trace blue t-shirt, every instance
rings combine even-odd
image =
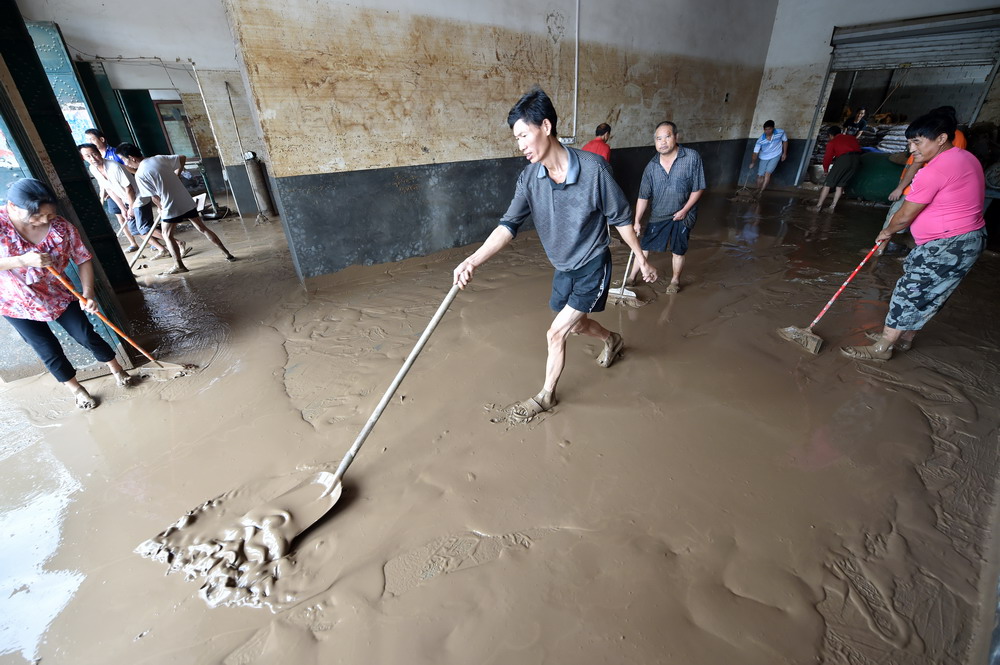
[[[124,161],[117,153],[115,149],[109,145],[105,151],[104,158],[114,160],[120,164],[124,165]]]
[[[782,143],[787,142],[787,137],[783,129],[775,128],[769,141],[764,133],[758,139],[754,147],[753,152],[758,154],[759,159],[764,160],[772,159],[776,157],[780,157],[783,152],[783,147]]]

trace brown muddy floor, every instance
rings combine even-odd
[[[1000,353],[997,256],[988,252],[910,352],[881,365],[852,362],[835,351],[880,323],[900,262],[891,258],[863,271],[815,331],[827,341],[816,357],[775,336],[775,327],[807,325],[872,243],[886,209],[846,204],[835,215],[808,212],[796,192],[771,192],[760,205],[731,203],[718,191],[704,201],[680,295],[662,294],[644,308],[611,307],[597,318],[626,337],[627,355],[607,371],[596,366],[597,343],[572,337],[556,410],[523,427],[494,423],[496,408],[535,393],[542,380],[550,271],[534,234],[526,234],[479,272],[472,288],[460,294],[349,471],[344,496],[330,514],[300,538],[272,611],[205,605],[193,583],[132,551],[197,505],[222,494],[235,513],[344,454],[450,286],[451,270],[468,248],[388,265],[354,268],[300,286],[292,273],[281,227],[222,222],[224,240],[244,261],[229,266],[194,233],[188,276],[163,279],[144,269],[141,282],[166,360],[200,364],[200,371],[178,379],[152,376],[128,392],[104,377],[88,385],[104,403],[93,413],[78,412],[47,376],[0,386],[0,661],[86,664],[516,663],[962,663],[985,653],[996,596],[993,544]],[[625,249],[617,246],[616,273],[624,269]]]

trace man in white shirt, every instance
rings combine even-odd
[[[758,195],[762,194],[769,183],[772,174],[780,161],[785,161],[788,149],[787,136],[783,129],[775,129],[775,121],[767,120],[763,126],[764,133],[759,137],[754,146],[749,168],[753,171],[755,162],[760,159],[757,181]]]
[[[215,233],[205,225],[198,212],[196,203],[178,177],[187,159],[182,155],[159,155],[145,158],[137,147],[127,142],[117,146],[117,153],[123,159],[125,166],[136,169],[135,178],[142,196],[150,196],[161,211],[161,230],[168,248],[175,261],[175,266],[161,274],[167,275],[188,272],[182,260],[184,254],[174,236],[177,223],[188,219],[192,225],[221,250],[228,261],[236,260]]]
[[[152,228],[154,223],[152,205],[149,197],[138,197],[134,176],[122,164],[115,160],[102,157],[100,150],[93,144],[85,143],[77,146],[82,158],[88,165],[89,170],[101,189],[101,194],[110,197],[120,209],[119,218],[124,217],[122,224],[131,244],[128,251],[135,251],[137,247],[133,239],[133,234],[144,237]],[[149,244],[157,254],[156,259],[168,255],[168,251],[157,242],[164,239],[158,230],[152,233]]]

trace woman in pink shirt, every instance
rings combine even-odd
[[[956,127],[954,116],[932,112],[915,120],[907,129],[906,135],[916,162],[925,164],[917,173],[905,201],[876,239],[879,243],[888,241],[896,232],[909,228],[917,245],[904,262],[904,274],[895,284],[883,332],[868,334],[876,343],[868,346],[843,347],[841,352],[850,357],[867,360],[885,360],[890,358],[894,348],[904,352],[910,348],[914,336],[942,307],[985,249],[986,237],[983,210],[985,195],[985,180],[981,164],[971,153],[953,146]]]
[[[132,380],[115,358],[113,350],[94,330],[83,311],[97,313],[98,307],[94,298],[94,275],[91,256],[74,227],[57,213],[55,196],[47,186],[38,180],[22,179],[11,184],[8,189],[6,206],[0,209],[0,313],[35,351],[51,373],[73,393],[78,407],[91,410],[98,404],[75,377],[76,372],[49,326],[48,321],[56,321],[79,343],[90,350],[98,361],[106,362],[120,386],[129,386]],[[77,301],[47,269],[50,265],[62,274],[71,259],[77,264],[82,285],[83,300]]]

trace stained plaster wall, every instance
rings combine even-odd
[[[904,3],[885,0],[842,0],[835,2],[779,0],[773,26],[764,70],[748,137],[756,138],[764,121],[771,118],[790,135],[791,141],[788,166],[777,170],[775,180],[779,185],[793,182],[799,158],[806,146],[814,113],[819,103],[821,118],[833,84],[832,75],[825,91],[822,87],[832,52],[831,40],[834,28],[934,16],[943,14],[992,9],[998,5],[994,0],[952,0],[945,4],[937,0],[914,0]]]
[[[494,225],[509,201],[517,171],[523,166],[505,121],[510,105],[531,85],[538,83],[552,96],[560,114],[560,134],[573,134],[574,73],[576,5],[573,1],[478,3],[439,0],[422,7],[420,16],[404,9],[402,2],[322,3],[294,0],[278,5],[262,0],[226,0],[227,9],[266,144],[279,206],[299,273],[306,278],[353,264],[389,261],[481,239]],[[716,0],[664,4],[650,0],[631,4],[628,11],[602,3],[581,3],[577,146],[592,138],[594,125],[611,122],[618,159],[646,162],[653,128],[660,119],[671,118],[680,124],[684,143],[713,145],[732,171],[741,154],[717,148],[727,142],[742,151],[762,70],[775,4]],[[629,166],[619,173],[642,172]]]

